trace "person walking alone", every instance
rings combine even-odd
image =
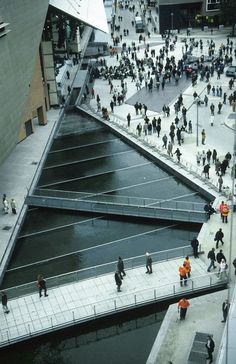
[[[214,240],[216,241],[216,249],[218,249],[218,245],[220,241],[223,247],[224,244],[223,240],[224,236],[224,233],[223,233],[221,228],[216,232]]]
[[[148,270],[145,272],[151,274],[152,272],[152,260],[151,256],[147,251],[146,254],[146,269]]]
[[[209,359],[211,361],[208,363],[212,363],[213,359],[213,355],[212,355],[214,351],[215,345],[214,341],[213,340],[211,335],[208,335],[206,345],[205,345],[207,349],[208,353],[208,357],[205,359]]]
[[[185,298],[182,298],[178,303],[178,313],[180,310],[180,320],[185,320],[186,315],[187,311],[187,310],[190,305],[189,301]]]
[[[3,308],[4,313],[8,314],[10,311],[8,308],[7,304],[8,300],[7,294],[3,291],[1,293],[1,300]]]
[[[227,317],[230,306],[230,304],[228,300],[229,299],[225,299],[225,300],[222,305],[223,320],[221,321],[222,323],[226,322]]]
[[[126,277],[126,274],[124,270],[124,263],[121,257],[118,258],[117,266],[117,270],[119,273],[122,280],[125,275]]]
[[[191,241],[191,245],[193,250],[194,258],[199,258],[198,252],[199,242],[197,238],[195,236]]]
[[[127,124],[129,128],[130,126],[131,116],[129,112],[127,115]]]
[[[44,291],[44,296],[46,297],[48,296],[47,292],[46,281],[43,277],[42,275],[38,275],[37,280],[37,284],[39,291],[39,296],[41,299],[42,295],[42,291]]]

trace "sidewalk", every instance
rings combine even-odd
[[[1,213],[0,220],[0,260],[1,262],[8,245],[9,241],[14,229],[18,230],[16,223],[19,224],[18,218],[24,206],[24,200],[36,171],[44,150],[47,144],[49,136],[59,115],[59,109],[55,110],[52,109],[47,113],[48,117],[48,123],[44,126],[37,125],[37,120],[35,120],[34,125],[35,132],[26,139],[19,143],[11,154],[0,167],[0,191],[1,195],[6,194],[9,201],[13,197],[16,202],[17,215],[12,214],[10,210],[8,214]]]

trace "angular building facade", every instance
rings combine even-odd
[[[20,129],[22,139],[27,134],[27,124],[24,131],[21,130],[22,120],[30,93],[31,83],[34,72],[37,67],[36,63],[44,22],[48,7],[48,0],[10,0],[1,0],[0,5],[0,22],[7,25],[5,34],[0,33],[0,81],[1,79],[0,96],[1,109],[0,118],[0,164],[9,154],[15,146],[18,140]],[[44,105],[36,105],[39,107],[44,107]]]

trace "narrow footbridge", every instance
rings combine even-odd
[[[51,208],[55,208],[97,213],[117,215],[130,216],[176,221],[196,223],[204,223],[206,220],[206,216],[204,212],[204,204],[185,201],[181,201],[177,199],[168,199],[164,200],[134,197],[120,196],[99,193],[97,194],[89,194],[77,192],[55,190],[43,189],[36,189],[33,194],[27,196],[25,202],[25,203],[31,206],[35,206]]]
[[[176,300],[184,295],[189,298],[192,294],[224,288],[227,286],[227,277],[219,279],[216,273],[207,273],[207,265],[200,259],[191,259],[192,267],[192,273],[185,287],[181,287],[178,278],[178,267],[183,261],[183,256],[156,262],[154,253],[153,274],[145,274],[145,256],[138,257],[143,264],[132,268],[125,260],[126,274],[122,282],[121,292],[117,292],[114,277],[116,262],[112,263],[113,272],[102,274],[89,278],[87,272],[82,280],[83,272],[73,272],[66,275],[54,277],[47,280],[48,296],[39,298],[35,281],[25,285],[11,288],[6,290],[9,298],[9,314],[5,314],[1,310],[0,315],[1,326],[0,331],[0,347],[4,347],[39,336],[103,317],[116,314],[140,307],[176,298]],[[97,266],[89,269],[95,276]]]

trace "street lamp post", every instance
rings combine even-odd
[[[171,16],[171,31],[173,35],[173,18],[174,14],[172,11]]]

